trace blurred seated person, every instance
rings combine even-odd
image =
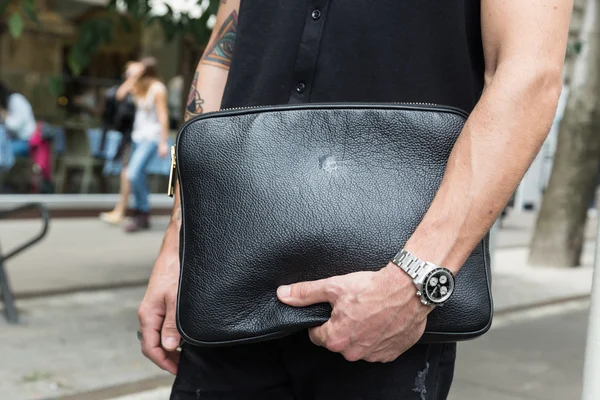
[[[10,138],[13,152],[15,156],[29,156],[29,142],[36,129],[36,122],[31,105],[27,99],[22,94],[12,91],[4,82],[0,81],[0,124],[3,124]]]

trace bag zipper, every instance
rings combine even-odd
[[[220,111],[232,111],[239,110],[252,109],[270,107],[276,107],[273,105],[260,105],[256,106],[250,106],[236,107],[224,108],[217,110]],[[440,105],[435,103],[413,102],[389,102],[385,104],[406,105],[413,105],[434,106],[441,107]]]
[[[168,188],[167,193],[170,198],[174,197],[175,189],[175,178],[177,165],[176,154],[176,146],[175,144],[170,147],[171,155],[171,170],[169,176],[169,184]],[[272,107],[276,107],[273,105],[260,105],[258,106],[251,106],[237,107],[223,108],[217,111],[230,111],[263,108]],[[412,102],[390,102],[386,104],[405,105],[416,105],[438,107],[442,107],[441,105],[434,103]],[[443,106],[446,108],[455,108],[453,107]],[[193,120],[189,120],[187,123],[191,122]],[[202,114],[200,115],[205,115],[210,113]]]
[[[174,197],[175,189],[175,176],[177,164],[176,163],[176,146],[172,145],[170,149],[171,157],[171,168],[169,176],[169,182],[168,189],[167,193],[170,198]]]

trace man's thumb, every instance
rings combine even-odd
[[[320,303],[330,302],[327,289],[327,280],[319,280],[321,281],[302,282],[289,285],[280,286],[277,291],[277,295],[280,301],[289,305],[297,307],[303,307]]]
[[[165,350],[170,351],[176,350],[180,343],[181,338],[176,325],[176,302],[167,299],[166,309],[166,313],[162,328],[161,334],[161,338],[162,346]]]

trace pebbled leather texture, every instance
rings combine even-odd
[[[177,142],[177,167],[182,207],[182,219],[180,255],[181,269],[177,308],[177,325],[185,341],[202,346],[219,346],[253,342],[279,337],[326,322],[331,312],[329,303],[295,309],[278,301],[275,293],[278,285],[323,278],[364,270],[377,270],[385,266],[408,239],[425,214],[441,182],[449,154],[466,120],[466,114],[448,107],[382,104],[305,104],[222,111],[203,115],[187,122],[180,130]],[[478,337],[490,328],[493,313],[487,235],[470,256],[456,278],[455,293],[447,303],[430,314],[422,342],[452,342]]]

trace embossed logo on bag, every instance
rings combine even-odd
[[[319,158],[319,165],[321,169],[327,172],[331,172],[336,171],[338,166],[335,157],[331,155],[324,155]]]

